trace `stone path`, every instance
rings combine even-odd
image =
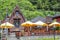
[[[14,33],[10,33],[12,34],[8,36],[8,40],[21,40],[16,38]]]
[[[20,39],[18,39],[16,38],[14,33],[12,33],[9,37],[8,35],[8,40],[35,40],[37,38],[54,38],[53,35],[45,36],[30,36],[20,37]],[[57,38],[58,36],[60,40],[60,35],[56,35]]]

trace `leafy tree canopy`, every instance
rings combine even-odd
[[[51,17],[52,16],[56,13],[54,12],[59,13],[60,13],[60,12],[56,12],[59,11],[60,11],[60,7],[59,3],[60,5],[60,0],[0,0],[0,20],[3,20],[6,15],[6,13],[10,13],[8,14],[10,15],[16,5],[19,5],[21,11],[27,20],[30,20],[35,17],[38,16],[46,17],[49,13]],[[8,12],[6,12],[6,8],[8,8]],[[54,11],[53,12],[53,10],[54,10]]]

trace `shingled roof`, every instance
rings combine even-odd
[[[37,17],[31,20],[31,22],[36,22],[40,20],[40,21],[45,22],[46,22],[46,18],[44,18],[40,16]]]
[[[56,13],[53,17],[56,17],[60,16],[60,14]]]
[[[54,19],[60,17],[60,14],[58,14],[56,13],[52,18]]]

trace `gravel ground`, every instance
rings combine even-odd
[[[50,35],[46,36],[48,35],[42,36],[28,36],[20,37],[20,39],[17,39],[14,34],[12,34],[8,36],[8,40],[34,40],[39,38],[43,39],[44,38],[54,38],[54,36],[55,35]],[[60,39],[60,35],[56,35],[55,38],[56,38]]]

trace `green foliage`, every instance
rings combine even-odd
[[[31,20],[33,18],[37,16],[39,16],[46,17],[49,13],[52,17],[55,13],[55,11],[50,11],[50,8],[60,8],[60,4],[59,6],[60,2],[59,0],[58,1],[56,0],[50,0],[52,1],[48,0],[0,0],[0,20],[3,20],[6,15],[6,8],[8,8],[8,12],[10,15],[16,5],[19,5],[21,11],[27,20]],[[60,13],[60,12],[59,11],[59,13]]]

